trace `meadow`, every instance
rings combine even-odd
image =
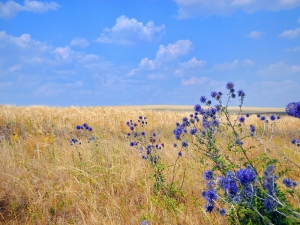
[[[175,123],[194,112],[193,106],[176,108],[168,106],[146,107],[47,107],[41,106],[19,107],[1,105],[0,110],[0,224],[91,224],[134,225],[146,220],[153,224],[179,224],[183,225],[210,224],[228,224],[227,216],[220,216],[217,212],[207,213],[204,207],[206,202],[200,193],[206,188],[202,173],[212,166],[210,161],[199,163],[199,158],[194,158],[188,148],[182,152],[182,156],[178,158],[178,149],[173,147]],[[261,136],[261,143],[249,138],[244,141],[245,146],[256,146],[250,149],[249,156],[252,160],[259,157],[264,153],[280,162],[275,166],[278,171],[290,170],[284,175],[300,184],[300,148],[292,144],[291,139],[300,137],[300,119],[283,115],[275,122],[273,129],[270,124],[263,124],[255,113],[260,113],[267,116],[271,113],[284,114],[284,109],[271,109],[247,108],[242,113],[251,113],[242,126],[254,125]],[[166,167],[165,172],[167,182],[175,179],[181,194],[171,199],[153,194],[153,178],[151,169],[146,161],[142,159],[139,150],[130,146],[127,134],[130,130],[126,124],[130,119],[137,120],[140,115],[147,117],[148,123],[145,132],[157,134],[157,142],[164,143],[160,155]],[[91,131],[76,129],[76,126],[85,124],[91,127]],[[299,208],[298,200],[289,197],[290,204]],[[240,159],[235,153],[229,156],[238,164]],[[295,187],[296,195],[300,195],[299,187]],[[234,109],[230,117],[236,118]],[[277,184],[286,190],[282,183]]]

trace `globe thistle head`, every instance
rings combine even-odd
[[[211,103],[211,100],[209,100],[205,103],[207,103],[207,105],[211,105],[212,101]]]
[[[197,132],[198,131],[197,128],[192,128],[190,131],[191,136],[192,135],[195,135]]]
[[[248,113],[247,112],[246,117],[249,117],[251,115]]]
[[[220,208],[218,211],[221,216],[224,216],[226,214],[226,210],[224,208]]]
[[[205,192],[205,196],[204,197],[207,201],[208,202],[211,204],[214,204],[214,201],[216,201],[218,197],[216,191],[213,189],[209,189],[209,190]]]
[[[297,183],[288,178],[284,178],[282,181],[282,182],[285,186],[289,188],[293,188],[297,186]]]
[[[239,90],[238,92],[238,96],[241,97],[245,97],[245,92],[243,90]]]
[[[201,104],[202,103],[206,103],[206,99],[207,100],[205,96],[201,96],[200,99]]]
[[[212,180],[214,175],[213,171],[209,170],[208,170],[204,172],[204,179],[207,180]]]
[[[238,120],[240,123],[244,123],[245,121],[245,117],[241,116],[241,118],[240,116]]]
[[[240,170],[236,172],[236,176],[242,185],[245,185],[249,183],[253,183],[256,179],[256,175],[257,176],[255,171],[254,170],[251,166],[248,166],[248,167],[244,169],[240,169]]]
[[[260,120],[261,118],[261,121],[265,121],[266,120],[266,116],[261,116]]]
[[[182,151],[178,152],[178,156],[181,157],[182,156],[182,152],[180,152]]]
[[[233,82],[229,82],[226,84],[226,88],[229,90],[233,89],[234,87],[234,83]]]
[[[214,208],[214,204],[208,204],[205,206],[206,212],[212,213],[210,212],[212,212]]]
[[[214,92],[211,92],[211,97],[215,98],[218,94],[216,91],[212,91]]]
[[[264,205],[267,212],[271,212],[272,211],[276,208],[278,204],[272,197],[268,196],[268,197],[264,199]]]
[[[182,147],[188,147],[188,142],[186,141],[182,141]]]
[[[220,122],[216,119],[215,118],[212,122],[212,126],[219,126]]]
[[[141,221],[140,225],[150,225],[150,222],[146,221],[148,220],[144,220],[142,221]]]
[[[200,112],[201,110],[201,106],[198,104],[197,103],[194,107],[194,109],[196,112]]]
[[[272,114],[271,116],[270,114],[270,120],[272,121],[276,120],[276,116]]]
[[[253,134],[256,130],[256,127],[255,126],[251,124],[250,126],[250,130]]]

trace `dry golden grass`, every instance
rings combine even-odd
[[[37,106],[27,107],[0,106],[0,223],[5,224],[117,224],[133,225],[138,224],[144,216],[153,224],[226,224],[226,219],[214,213],[209,214],[204,211],[205,200],[199,195],[205,186],[202,176],[204,170],[209,168],[210,164],[204,165],[190,158],[186,152],[178,162],[176,169],[176,177],[186,194],[184,198],[177,199],[179,203],[175,211],[168,210],[170,206],[163,202],[158,201],[153,195],[153,181],[149,178],[151,171],[136,149],[131,149],[126,138],[128,127],[124,124],[130,119],[136,120],[139,115],[146,116],[149,124],[147,132],[157,132],[161,142],[165,143],[165,147],[162,151],[162,157],[167,165],[173,165],[177,157],[177,150],[172,148],[173,138],[173,130],[176,122],[189,115],[187,111],[166,110],[156,111],[139,108],[113,107],[101,107],[81,108],[77,107],[61,108],[41,107]],[[284,116],[276,123],[271,144],[268,139],[263,140],[268,148],[268,155],[281,160],[280,169],[292,168],[288,176],[300,184],[300,170],[293,163],[300,165],[300,152],[290,143],[290,139],[300,136],[300,120]],[[75,126],[84,123],[90,125],[93,129],[93,135],[98,138],[96,142],[88,143],[83,134],[75,130]],[[250,158],[256,157],[265,150],[261,146],[249,151]],[[253,124],[259,127],[259,121],[253,114],[247,121],[245,125]],[[70,146],[71,138],[77,138],[82,141],[82,145]],[[167,179],[171,181],[173,166],[166,170]],[[255,141],[245,140],[245,146],[258,145]],[[270,137],[271,131],[270,126],[266,132],[266,137]],[[233,160],[239,160],[233,156]]]

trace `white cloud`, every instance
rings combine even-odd
[[[300,74],[300,66],[298,65],[287,65],[287,64],[283,62],[279,62],[279,63],[272,64],[266,68],[261,70],[257,71],[257,74],[264,76],[272,77],[277,76],[284,76],[296,74]]]
[[[227,63],[218,64],[214,65],[214,67],[216,70],[220,70],[222,71],[227,70],[231,70],[235,69],[239,67],[252,66],[254,65],[254,62],[252,60],[248,59],[244,60],[234,60],[233,62]]]
[[[178,57],[188,54],[193,48],[193,45],[191,41],[187,40],[180,40],[172,44],[171,44],[166,45],[168,46],[160,45],[158,50],[156,54],[156,58],[152,60],[148,58],[143,58],[140,63],[137,69],[132,70],[129,75],[133,75],[139,72],[143,71],[147,71],[160,69],[164,68],[165,71],[168,67],[170,70],[170,64],[178,59]],[[190,62],[191,64],[196,63],[195,59]]]
[[[74,46],[83,47],[81,48],[89,46],[89,42],[84,38],[81,38],[77,37],[75,38],[70,42],[70,46]]]
[[[202,85],[210,81],[212,79],[210,79],[206,77],[202,77],[198,78],[194,76],[189,79],[185,80],[183,79],[181,82],[181,83],[183,86],[198,85]]]
[[[224,15],[232,13],[239,10],[242,10],[248,13],[252,13],[256,11],[263,10],[268,10],[275,11],[291,9],[300,6],[300,0],[258,0],[208,0],[174,0],[177,4],[179,8],[178,13],[178,18],[186,18],[198,16],[203,15],[215,15],[219,14]]]
[[[5,3],[0,2],[0,18],[2,18],[9,19],[14,17],[18,12],[25,11],[37,13],[43,13],[49,10],[55,10],[59,8],[61,6],[54,2],[43,2],[32,0],[25,0],[23,5],[19,5],[21,4],[14,2],[16,1],[8,1]]]
[[[11,87],[12,86],[12,82],[0,82],[0,90],[6,89]]]
[[[64,47],[59,47],[54,50],[54,52],[57,58],[66,60],[71,58],[73,52],[71,48],[68,46]]]
[[[62,93],[66,92],[70,89],[79,88],[83,87],[84,82],[82,81],[75,81],[77,82],[67,83],[57,83],[51,82],[44,84],[37,88],[36,92],[35,90],[35,95],[55,96],[61,95]]]
[[[286,51],[291,52],[295,52],[300,51],[300,46],[296,46],[298,47],[295,47],[291,49],[286,49]]]
[[[300,34],[300,28],[296,28],[298,29],[291,30],[287,30],[280,34],[279,35],[280,37],[295,38],[299,36]]]
[[[163,25],[159,26],[155,26],[153,21],[149,21],[145,26],[142,22],[138,22],[134,17],[130,19],[123,15],[116,19],[116,24],[111,28],[107,28],[102,32],[100,37],[95,41],[101,43],[114,43],[124,45],[130,45],[141,41],[145,41],[149,42],[155,39],[159,39],[165,32],[165,26]]]
[[[253,39],[259,39],[264,33],[265,32],[253,31],[251,32],[246,36]]]
[[[202,60],[197,60],[196,57],[194,57],[187,62],[179,63],[179,68],[175,70],[175,75],[182,76],[183,76],[186,74],[192,75],[190,74],[197,71],[199,71],[205,67],[206,65],[206,61]]]
[[[10,67],[9,67],[8,71],[9,69],[9,72],[12,72],[20,70],[22,66],[21,64],[17,64],[15,65],[14,65]]]

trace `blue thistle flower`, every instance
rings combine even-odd
[[[196,112],[200,112],[201,110],[201,106],[198,104],[197,103],[194,107],[194,109]]]
[[[173,147],[177,148],[175,147],[177,147],[177,143],[173,143]]]
[[[292,144],[296,144],[296,139],[292,139],[291,142]]]
[[[214,208],[214,204],[208,204],[205,206],[206,212],[212,213],[210,212],[212,212]]]
[[[144,220],[142,221],[141,221],[140,225],[150,225],[150,222],[146,221],[148,220]]]
[[[208,100],[207,103],[207,105],[211,105],[212,101],[211,103],[211,100]]]
[[[221,216],[224,216],[226,214],[226,210],[224,208],[220,208],[218,211]]]
[[[226,84],[226,88],[229,90],[233,89],[234,87],[234,83],[233,82],[229,82]]]
[[[240,116],[238,120],[240,123],[244,123],[245,121],[245,117],[241,116],[241,118]]]
[[[289,188],[293,188],[297,186],[297,183],[288,178],[284,178],[282,182],[285,186]]]
[[[250,126],[250,130],[253,134],[256,130],[255,126],[251,124]]]
[[[252,167],[249,166],[245,169],[240,169],[240,170],[236,172],[236,176],[239,180],[242,185],[245,185],[249,183],[253,183],[256,179],[256,173]]]
[[[289,103],[286,108],[286,113],[291,116],[295,117],[300,118],[300,102],[291,102],[293,103]]]
[[[187,147],[188,146],[188,142],[186,141],[182,141],[182,147]]]
[[[204,179],[207,180],[212,180],[214,175],[213,171],[209,170],[208,170],[204,172]]]
[[[270,120],[272,121],[276,120],[276,116],[272,114],[271,116],[270,114]]]
[[[197,132],[198,131],[197,128],[192,128],[190,131],[191,136],[192,135],[195,135]]]
[[[216,119],[215,118],[212,122],[212,125],[215,126],[219,126],[220,122]]]
[[[239,98],[240,97],[244,97],[245,95],[244,91],[243,90],[239,90],[238,93]]]
[[[276,208],[278,204],[273,198],[269,196],[269,198],[268,196],[265,200],[264,198],[264,204],[267,212],[271,212],[272,211]]]
[[[182,152],[180,152],[182,151],[178,152],[178,156],[181,157],[182,156]]]
[[[205,196],[204,196],[208,203],[209,202],[210,204],[214,204],[214,201],[217,200],[217,196],[218,198],[216,191],[213,189],[209,189],[209,190],[205,192]]]
[[[247,112],[246,117],[249,117],[251,115],[248,113]]]
[[[207,100],[205,96],[201,96],[200,99],[201,104],[202,103],[206,103],[206,99]]]
[[[266,120],[266,116],[261,116],[261,121],[262,121]]]
[[[214,92],[211,92],[211,97],[215,98],[218,94],[216,91],[212,91]]]
[[[231,95],[232,98],[235,98],[236,96],[233,92]]]
[[[223,107],[219,104],[217,105],[215,105],[215,107],[218,113],[222,108]]]

